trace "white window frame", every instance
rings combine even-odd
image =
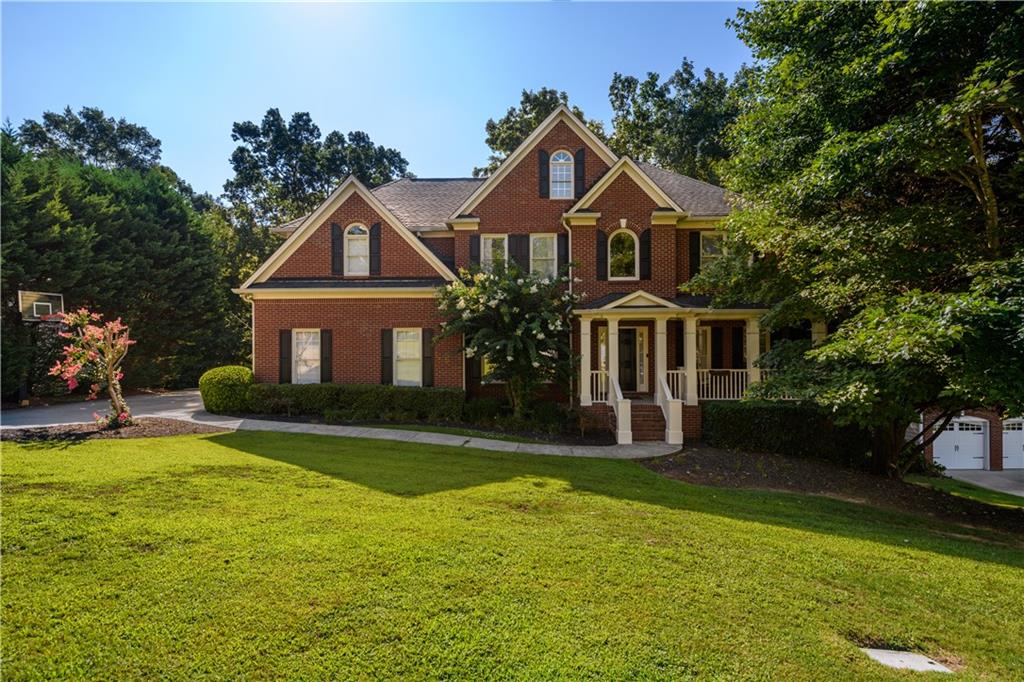
[[[639,281],[639,239],[635,232],[626,228],[622,228],[613,232],[608,238],[607,253],[608,281]],[[625,234],[631,237],[633,241],[634,251],[633,268],[634,274],[630,276],[612,276],[612,244],[615,238],[618,234]]]
[[[575,185],[575,179],[574,175],[575,161],[573,154],[567,150],[563,149],[559,149],[552,153],[549,159],[549,198],[554,199],[573,199],[575,195],[574,189]],[[567,182],[563,179],[558,180],[559,193],[556,193],[556,167],[560,170],[568,167],[567,193],[562,194],[562,186]],[[564,154],[568,157],[568,161],[562,160],[556,161],[556,157],[560,154]]]
[[[725,255],[724,242],[724,232],[719,230],[712,231],[700,231],[700,257],[701,267],[708,263],[715,261],[721,258]],[[704,245],[705,237],[715,237],[721,240],[720,254],[715,256],[707,256],[705,252]]]
[[[343,271],[345,276],[369,276],[370,272],[370,242],[369,229],[361,223],[353,223],[346,227],[343,237],[344,247],[344,256]],[[351,257],[350,243],[357,241],[365,241],[366,247],[366,266],[365,271],[352,269],[349,261]],[[356,228],[361,229],[366,233],[363,235],[354,235],[351,231]]]
[[[414,386],[419,387],[423,386],[423,356],[422,347],[423,341],[422,332],[422,328],[394,328],[392,332],[392,383],[396,386]],[[400,360],[406,360],[409,359],[416,359],[419,363],[419,377],[416,383],[399,383],[398,364]],[[416,358],[401,358],[399,352],[398,336],[400,332],[414,332],[417,337],[417,354]]]
[[[504,384],[505,382],[500,380],[490,379],[488,377],[489,372],[487,370],[487,366],[490,362],[487,356],[481,356],[481,374],[480,378],[481,384],[487,385],[492,384]]]
[[[322,335],[320,329],[301,328],[301,329],[291,329],[291,353],[292,359],[291,376],[293,384],[310,384],[321,383],[322,369],[320,362],[322,355]],[[298,369],[299,355],[297,346],[299,333],[309,333],[315,332],[317,339],[317,376],[315,381],[303,382],[299,382],[299,374]]]
[[[530,263],[530,269],[531,273],[548,277],[553,279],[558,276],[558,253],[557,234],[553,233],[537,233],[529,235]],[[551,267],[550,271],[538,272],[534,262],[535,261],[534,250],[534,239],[546,239],[550,241],[551,245],[551,252],[552,256],[547,260],[551,260]]]
[[[481,250],[480,257],[480,265],[482,269],[489,272],[493,270],[494,264],[491,254],[491,250],[488,246],[489,242],[501,240],[503,242],[504,254],[504,258],[503,263],[508,264],[509,260],[509,247],[507,234],[482,234],[480,241]]]
[[[52,303],[45,301],[37,301],[32,304],[33,308],[32,309],[34,318],[41,318],[45,316],[52,315],[53,311]],[[48,310],[44,313],[40,313],[38,309],[39,306],[45,306]]]

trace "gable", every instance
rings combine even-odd
[[[562,104],[539,125],[482,185],[451,215],[452,219],[465,215],[477,215],[478,206],[498,187],[504,184],[507,177],[515,171],[530,174],[529,166],[533,167],[533,192],[536,197],[538,185],[536,152],[539,148],[550,152],[563,147],[574,154],[578,148],[586,148],[588,166],[591,162],[590,157],[594,157],[600,164],[595,163],[594,168],[603,168],[595,173],[595,177],[615,163],[616,157],[605,144]],[[587,182],[591,182],[591,168],[586,170]],[[525,182],[524,176],[520,174],[515,178],[520,182]],[[559,205],[566,200],[546,200]]]
[[[318,271],[323,261],[327,263],[326,273],[330,274],[330,224],[337,221],[343,228],[360,219],[369,219],[369,224],[380,221],[382,228],[382,276],[385,258],[399,264],[395,269],[419,270],[419,262],[400,246],[400,241],[393,239],[388,240],[405,258],[392,259],[384,253],[384,234],[391,234],[399,238],[432,269],[431,276],[439,275],[449,281],[455,280],[455,275],[373,195],[354,176],[350,176],[319,206],[315,209],[275,252],[253,274],[238,291],[242,292],[255,283],[265,282],[272,277],[283,278],[294,275],[278,274],[284,264],[301,250],[305,263],[300,257],[282,272],[289,273]],[[339,211],[353,196],[360,200],[348,207],[352,212]],[[316,239],[312,246],[303,249],[307,241],[316,235]],[[327,248],[323,249],[323,238],[327,238]],[[410,277],[409,272],[402,272],[399,276]]]
[[[617,192],[621,192],[625,182],[643,192],[655,208],[669,209],[683,214],[682,208],[649,177],[637,164],[627,157],[622,157],[598,182],[591,187],[588,192],[575,203],[570,212],[578,212],[591,210],[601,203],[607,203],[607,201],[600,201],[610,189],[615,188]]]

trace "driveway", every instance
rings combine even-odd
[[[101,398],[95,401],[78,401],[54,405],[4,410],[0,413],[0,428],[18,428],[92,422],[94,412],[106,413],[109,409],[109,402]],[[203,422],[217,421],[217,417],[205,412],[198,388],[164,393],[128,396],[128,401],[134,416],[160,417],[191,420],[201,416]]]
[[[945,474],[955,479],[971,483],[975,485],[997,491],[1024,497],[1024,469],[1012,469],[1000,471],[974,470],[947,470]]]

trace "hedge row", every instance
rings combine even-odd
[[[840,427],[835,425],[827,413],[818,406],[791,402],[739,401],[705,403],[702,407],[702,430],[704,440],[715,447],[773,453],[821,459],[859,466],[866,462],[871,445],[870,434],[859,428],[850,426]]]
[[[460,421],[466,394],[459,389],[406,387],[366,384],[253,384],[249,390],[249,411],[258,414],[299,414],[322,415],[333,421],[386,420],[403,419],[437,421]]]

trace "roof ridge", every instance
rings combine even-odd
[[[639,161],[636,163],[640,163],[659,171],[672,174],[707,186],[714,189],[724,191],[729,191],[725,188],[708,182],[703,180],[668,169],[662,167],[656,164],[646,161]]]

